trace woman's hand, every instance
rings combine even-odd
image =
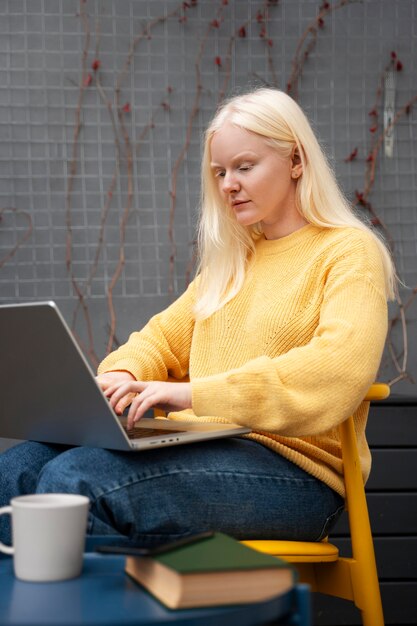
[[[110,386],[124,382],[132,381],[136,380],[132,374],[127,371],[110,371],[96,376],[96,381],[102,390],[104,391]]]
[[[191,383],[177,383],[154,381],[149,382],[135,381],[117,381],[103,390],[105,394],[109,399],[111,405],[117,414],[122,414],[127,405],[131,404],[127,418],[127,429],[133,428],[135,422],[141,419],[146,411],[151,408],[158,408],[168,412],[171,411],[178,411],[192,407]]]
[[[96,377],[96,381],[104,393],[108,398],[107,390],[113,387],[122,385],[132,381],[136,380],[133,375],[126,371],[114,371],[101,374]],[[132,392],[123,399],[122,407],[120,413],[121,414],[125,409],[131,403],[134,398],[136,394]]]

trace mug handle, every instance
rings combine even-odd
[[[8,546],[0,542],[0,552],[2,552],[6,554],[13,555],[14,553],[14,547],[12,546]],[[10,506],[6,506],[1,508],[0,509],[0,516],[4,514],[12,514],[12,507]]]

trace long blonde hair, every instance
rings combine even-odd
[[[255,248],[253,235],[261,233],[260,225],[241,226],[219,192],[211,169],[210,145],[213,135],[227,121],[239,127],[265,137],[269,144],[275,146],[282,156],[289,156],[295,146],[300,156],[303,174],[297,181],[296,196],[297,208],[307,222],[323,228],[344,227],[354,227],[371,233],[379,247],[385,272],[387,298],[393,298],[395,290],[395,273],[391,256],[384,243],[374,231],[357,217],[338,185],[329,164],[303,111],[291,97],[279,90],[263,88],[231,99],[222,105],[206,131],[202,164],[201,212],[198,233],[199,261],[195,314],[198,319],[205,319],[234,297],[242,287],[248,259]]]

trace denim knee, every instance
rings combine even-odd
[[[0,506],[8,505],[11,499],[17,496],[33,493],[36,491],[38,476],[44,466],[65,449],[64,447],[28,441],[12,447],[0,454]],[[11,543],[11,526],[9,516],[3,516],[0,525],[0,541],[7,544]]]
[[[82,481],[81,476],[74,458],[78,449],[77,447],[64,452],[44,465],[38,476],[36,491],[38,493],[46,493],[50,492],[61,493],[78,493],[88,495],[89,487],[87,481]]]
[[[44,466],[61,453],[66,447],[27,441],[12,447],[0,455],[0,505],[8,504],[10,499],[17,496],[35,492],[39,474]]]

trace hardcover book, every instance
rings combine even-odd
[[[125,570],[129,576],[138,582],[169,608],[184,608],[247,603],[263,601],[290,590],[294,586],[296,574],[292,566],[280,559],[257,551],[222,533],[215,533],[212,537],[153,556],[127,556]]]

